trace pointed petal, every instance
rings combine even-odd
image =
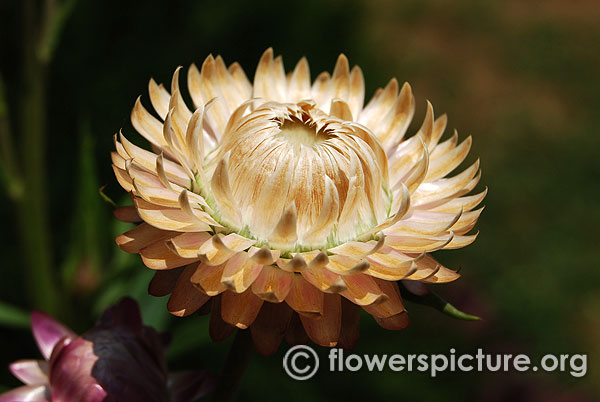
[[[477,239],[478,233],[477,233],[473,235],[454,235],[451,241],[442,248],[444,249],[456,249],[464,247],[472,243]]]
[[[352,275],[348,275],[341,277],[349,288],[345,291],[339,293],[354,303],[366,307],[373,304],[377,304],[387,301],[388,297],[377,284],[373,278],[365,274],[356,274]]]
[[[276,353],[285,334],[293,313],[291,309],[284,303],[264,303],[255,321],[250,327],[253,342],[258,352],[265,356],[269,356]]]
[[[297,272],[301,272],[307,265],[303,255],[299,253],[294,255],[293,259],[285,259],[281,258],[277,260],[277,266],[281,269],[288,272],[292,273]]]
[[[166,90],[162,84],[158,85],[154,79],[150,79],[148,89],[152,105],[159,116],[164,120],[169,110],[170,96],[169,92]]]
[[[202,263],[200,263],[190,279],[193,285],[209,296],[215,296],[225,291],[226,287],[221,283],[221,279],[223,272],[224,264],[214,266],[210,266]]]
[[[167,295],[171,293],[175,287],[176,283],[184,268],[176,268],[168,270],[155,271],[154,275],[148,286],[148,293],[153,296],[158,297],[162,297]]]
[[[168,145],[163,136],[163,124],[146,110],[141,103],[141,97],[138,97],[131,114],[131,122],[137,132],[154,145],[160,148],[164,148]]]
[[[147,247],[155,243],[166,240],[174,236],[176,232],[167,231],[156,228],[146,223],[142,223],[133,229],[116,237],[116,244],[124,251],[131,253],[137,253],[142,249]]]
[[[330,111],[330,115],[347,121],[352,121],[353,119],[352,113],[348,104],[342,100],[337,98],[334,98],[331,103]]]
[[[367,127],[377,127],[378,123],[387,113],[394,104],[396,100],[398,92],[398,82],[394,77],[386,86],[383,90],[376,91],[375,95],[371,99],[359,115],[357,121]]]
[[[241,96],[245,99],[250,99],[252,90],[252,85],[248,79],[243,69],[239,63],[235,62],[230,65],[228,69],[230,71],[233,80]]]
[[[125,159],[132,159],[134,164],[135,163],[149,172],[155,171],[156,165],[156,159],[159,155],[141,148],[135,145],[129,141],[120,133],[119,137],[123,148],[129,157]],[[170,182],[175,183],[183,187],[189,185],[191,179],[185,169],[180,165],[169,160],[165,160],[164,166],[165,172]]]
[[[273,48],[268,48],[261,57],[255,73],[253,89],[253,97],[263,98],[268,100],[281,102],[285,100],[285,95],[287,84],[285,81],[285,75],[283,71],[283,66],[279,58],[274,60],[273,57]]]
[[[352,349],[358,344],[360,329],[360,314],[361,308],[357,305],[344,298],[341,299],[342,307],[342,320],[339,340],[337,346],[346,349]]]
[[[397,144],[402,140],[414,115],[415,109],[415,99],[412,93],[411,87],[408,83],[404,83],[394,104],[390,109],[387,114],[382,120],[375,131],[377,136],[388,151],[392,151]]]
[[[351,275],[362,272],[368,269],[370,264],[366,258],[359,259],[340,255],[333,255],[329,257],[329,262],[325,268],[335,274],[338,274],[343,276],[347,275]]]
[[[48,402],[49,392],[47,385],[26,385],[14,389],[1,394],[0,395],[0,402]]]
[[[399,236],[391,235],[387,236],[385,244],[399,251],[406,252],[431,252],[442,248],[447,245],[452,241],[454,234],[450,232],[451,233],[444,234],[437,236],[418,237],[412,236]]]
[[[113,170],[115,174],[115,176],[119,184],[125,190],[129,192],[131,192],[134,188],[132,180],[128,173],[124,170],[117,167],[117,166],[113,165]],[[129,161],[125,161],[125,164],[129,163]]]
[[[317,218],[313,224],[303,235],[302,244],[312,245],[316,245],[324,239],[326,239],[337,220],[339,212],[339,194],[332,180],[326,175],[324,180],[325,190],[322,207]]]
[[[208,265],[219,265],[224,263],[237,252],[245,250],[254,244],[255,240],[249,239],[234,233],[224,236],[218,234],[213,236],[210,242],[207,242],[202,245],[198,252],[203,262]]]
[[[407,312],[403,312],[396,315],[390,317],[384,318],[374,317],[377,323],[382,327],[389,330],[400,330],[405,328],[409,325],[410,321]]]
[[[311,318],[304,316],[300,316],[302,323],[307,334],[312,341],[319,345],[329,347],[336,346],[340,336],[341,324],[341,299],[339,295],[325,294],[324,298],[323,315],[318,318]]]
[[[467,211],[471,210],[481,203],[487,194],[487,188],[480,193],[475,195],[456,198],[451,199],[444,203],[431,209],[431,211],[452,213],[456,213],[460,210]]]
[[[226,339],[235,331],[235,327],[227,323],[222,319],[221,310],[221,295],[211,298],[211,315],[209,325],[209,335],[213,341],[218,342]]]
[[[202,164],[205,152],[205,146],[203,126],[203,119],[205,111],[204,106],[199,106],[194,112],[187,126],[185,140],[186,145],[191,167],[194,173],[200,174],[203,179]]]
[[[47,371],[48,373],[48,365],[46,361],[40,360],[19,360],[9,365],[10,372],[25,384],[44,384],[48,382]]]
[[[425,236],[435,236],[447,231],[455,225],[462,215],[462,210],[456,214],[447,216],[445,219],[429,220],[422,220],[417,217],[413,216],[404,219],[383,230],[385,234],[399,236],[416,236],[420,235]]]
[[[156,270],[161,270],[175,268],[190,264],[200,259],[198,258],[183,258],[176,254],[163,242],[159,241],[139,251],[139,253],[142,258],[143,263],[149,268]]]
[[[347,58],[344,54],[340,54],[337,60],[332,74],[331,81],[332,90],[331,97],[334,98],[338,98],[344,100],[348,99],[350,80],[349,63]]]
[[[325,113],[329,113],[330,101],[331,101],[330,78],[330,74],[327,72],[323,72],[318,75],[313,84],[311,88],[311,96],[316,102],[318,107],[322,109]]]
[[[459,278],[460,274],[441,265],[435,259],[429,255],[426,255],[417,261],[418,272],[408,278],[413,280],[417,280],[424,277],[423,282],[428,283],[445,283],[453,281]],[[431,274],[435,272],[432,276]]]
[[[223,271],[221,282],[224,286],[236,293],[242,293],[250,287],[262,271],[262,264],[257,264],[256,262],[249,258],[247,252],[239,252],[228,260]]]
[[[204,199],[193,193],[189,192],[184,188],[178,196],[178,205],[181,209],[194,223],[207,224],[216,227],[223,227],[213,219],[205,210],[210,210]],[[198,197],[202,200],[199,202]]]
[[[367,256],[377,252],[384,244],[384,237],[381,237],[378,241],[372,240],[367,242],[353,241],[347,242],[339,246],[327,250],[331,253],[344,256],[358,258],[363,258]]]
[[[211,182],[211,188],[220,211],[224,214],[223,218],[229,223],[239,228],[241,224],[241,220],[239,214],[237,205],[232,193],[229,179],[228,168],[229,153],[219,161],[213,174]]]
[[[304,279],[301,275],[293,275],[293,278],[290,290],[285,299],[286,303],[294,310],[300,314],[313,318],[321,317],[323,310],[323,293]]]
[[[318,289],[324,292],[331,293],[338,293],[348,288],[339,275],[322,268],[314,268],[309,266],[301,272],[301,275],[310,283]]]
[[[246,329],[254,322],[263,304],[263,300],[257,297],[251,290],[248,290],[240,295],[230,291],[227,291],[221,295],[221,314],[224,321],[241,329]]]
[[[382,303],[369,305],[363,307],[367,312],[375,317],[384,318],[390,317],[406,311],[401,298],[397,284],[393,281],[389,281],[373,278],[373,279],[381,291],[385,294],[386,298]]]
[[[291,347],[300,344],[308,344],[309,340],[298,314],[293,313],[286,332],[285,337],[286,343]]]
[[[350,73],[350,85],[348,97],[348,101],[347,102],[350,108],[353,117],[358,117],[361,110],[363,106],[365,93],[365,88],[364,79],[362,71],[359,66],[354,66]]]
[[[38,311],[32,311],[31,318],[32,331],[37,344],[40,351],[46,360],[48,360],[56,343],[62,338],[67,337],[72,339],[77,336],[68,328],[45,313]]]
[[[134,202],[140,215],[144,221],[153,226],[160,229],[182,232],[201,232],[211,230],[210,226],[206,223],[200,221],[191,217],[179,208],[173,208],[163,207],[153,204],[141,199],[135,198]]]
[[[291,101],[296,102],[310,98],[310,76],[309,65],[306,58],[302,57],[296,66],[289,81],[288,90],[288,96]]]
[[[216,74],[217,74],[215,60],[213,56],[209,55],[203,63],[199,75],[199,80],[193,82],[195,87],[197,86],[202,95],[202,99],[206,102],[216,97],[215,102],[208,111],[205,116],[209,124],[212,128],[216,138],[222,138],[230,112],[227,103],[219,85],[218,86]],[[193,80],[198,80],[196,76],[197,70],[193,71],[190,67],[188,78],[192,77]],[[198,107],[200,104],[196,104]]]
[[[437,154],[432,153],[430,157],[430,164],[425,181],[433,181],[446,176],[461,164],[468,154],[472,143],[472,137],[469,136],[458,146],[450,151],[438,156]]]
[[[422,183],[416,191],[411,195],[411,201],[414,207],[425,208],[430,205],[441,201],[447,198],[453,197],[470,186],[473,179],[478,179],[477,175],[479,168],[479,159],[474,164],[461,173],[451,178],[439,179],[433,182]]]
[[[292,248],[297,240],[296,215],[296,207],[295,203],[293,203],[285,209],[280,219],[272,233],[269,236],[269,243],[275,247],[283,250]]]
[[[114,210],[113,213],[114,215],[119,221],[131,223],[137,223],[142,222],[142,220],[134,206],[124,206],[126,207],[121,207]]]
[[[249,247],[248,254],[251,259],[258,264],[265,265],[270,265],[276,262],[280,254],[279,250],[270,250],[267,246],[259,249],[255,247]]]
[[[261,272],[252,285],[252,292],[262,299],[272,303],[279,303],[283,301],[289,293],[294,275],[293,273],[287,272],[277,267],[269,266],[264,266]]]
[[[199,251],[202,245],[208,241],[210,241],[212,237],[208,232],[188,232],[173,237],[166,242],[167,247],[174,253],[184,258],[198,258]]]
[[[187,316],[195,312],[211,298],[211,297],[201,292],[192,285],[191,281],[191,277],[197,269],[196,265],[192,264],[184,269],[179,277],[167,304],[167,310],[172,314],[180,317]]]

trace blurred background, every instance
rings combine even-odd
[[[222,54],[227,64],[238,60],[251,78],[261,53],[271,45],[290,70],[301,56],[308,56],[313,78],[322,70],[331,71],[340,51],[364,69],[368,97],[391,78],[410,82],[417,99],[416,128],[424,116],[426,98],[432,102],[437,114],[449,113],[448,135],[457,127],[461,139],[473,134],[474,145],[464,167],[481,157],[483,177],[477,189],[490,188],[479,224],[480,238],[466,249],[435,253],[446,266],[463,269],[460,281],[435,289],[461,310],[484,317],[480,322],[457,321],[430,308],[407,303],[412,325],[402,332],[385,331],[365,314],[361,326],[361,340],[354,353],[446,353],[453,347],[460,353],[475,353],[480,346],[488,353],[526,353],[535,360],[547,353],[588,353],[588,374],[576,379],[567,373],[443,373],[433,380],[425,373],[320,372],[313,380],[298,383],[288,378],[280,367],[286,346],[269,359],[255,354],[242,384],[240,399],[301,401],[358,398],[435,401],[595,401],[600,397],[600,269],[598,255],[600,151],[600,8],[595,0],[558,1],[377,0],[277,2],[233,0],[229,1],[1,0],[0,5],[0,126],[1,140],[0,255],[0,391],[17,386],[6,365],[17,359],[39,356],[28,328],[27,313],[33,308],[47,310],[81,333],[92,325],[104,308],[127,294],[139,300],[146,323],[174,334],[168,357],[171,369],[222,368],[231,340],[213,345],[209,338],[207,317],[174,318],[165,309],[166,299],[150,298],[145,291],[152,274],[136,256],[118,250],[113,238],[128,227],[112,218],[111,206],[100,197],[98,188],[122,204],[128,199],[113,177],[109,153],[113,148],[112,135],[121,128],[136,144],[146,143],[135,135],[128,116],[138,94],[148,106],[147,83],[150,77],[168,83],[177,65],[200,64],[209,53]],[[329,352],[320,347],[322,359]]]

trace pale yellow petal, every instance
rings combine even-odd
[[[310,71],[308,62],[304,56],[297,64],[290,78],[288,86],[288,99],[293,102],[296,102],[311,98],[310,87]]]
[[[152,105],[159,116],[164,120],[167,114],[169,109],[170,97],[171,96],[162,84],[158,85],[152,78],[149,82],[148,89]]]

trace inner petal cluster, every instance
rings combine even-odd
[[[377,157],[384,154],[378,141],[366,128],[326,114],[310,102],[288,103],[268,102],[243,115],[230,125],[215,156],[216,164],[211,189],[215,195],[216,206],[227,224],[236,227],[241,232],[281,250],[311,249],[329,246],[360,236],[386,218],[390,201],[385,188],[384,173],[387,161]],[[220,180],[225,175],[229,180]]]

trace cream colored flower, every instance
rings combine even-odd
[[[140,254],[146,266],[157,271],[149,289],[156,296],[171,294],[167,307],[174,315],[189,315],[207,304],[212,312],[210,335],[219,340],[236,328],[250,328],[257,348],[266,354],[275,352],[284,334],[289,343],[303,342],[306,335],[318,345],[352,347],[357,339],[360,307],[369,312],[383,328],[401,329],[409,323],[396,282],[400,280],[439,283],[455,280],[459,274],[439,265],[428,253],[467,246],[477,235],[468,235],[482,211],[475,208],[486,194],[468,195],[480,178],[478,162],[453,177],[446,178],[465,159],[472,143],[470,137],[459,144],[457,133],[440,143],[446,124],[446,115],[435,119],[429,102],[422,127],[411,138],[404,138],[416,106],[409,84],[400,87],[395,79],[377,92],[365,107],[363,74],[357,65],[350,70],[347,58],[340,54],[332,75],[323,71],[311,85],[308,62],[303,58],[286,76],[281,57],[274,58],[270,48],[261,58],[252,84],[237,62],[227,67],[221,57],[208,56],[199,71],[193,64],[188,71],[187,86],[195,108],[190,111],[179,88],[179,68],[173,76],[170,92],[150,79],[149,94],[158,119],[137,101],[131,116],[134,128],[152,144],[153,152],[137,147],[121,135],[115,137],[116,151],[112,155],[114,171],[121,186],[131,193],[134,206],[116,210],[121,220],[144,222],[116,239],[124,251]]]

